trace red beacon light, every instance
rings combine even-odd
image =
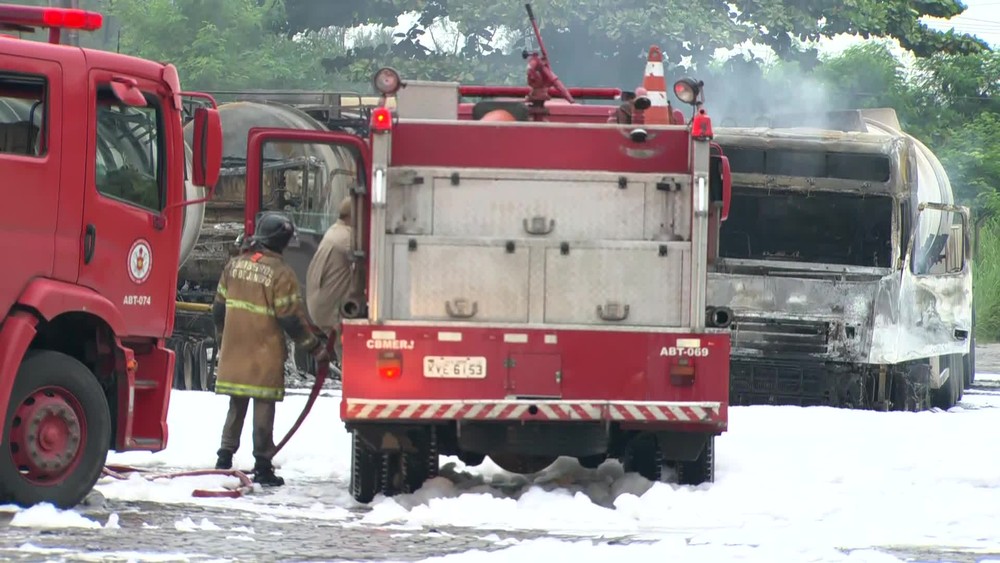
[[[373,130],[377,132],[387,132],[391,130],[392,126],[392,115],[390,110],[385,107],[381,106],[373,109],[371,116],[371,125]]]
[[[5,29],[30,32],[35,28],[43,27],[50,29],[49,42],[58,43],[61,29],[67,29],[90,31],[95,31],[101,28],[103,24],[103,14],[77,9],[56,8],[28,6],[0,5],[0,29]]]

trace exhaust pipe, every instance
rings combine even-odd
[[[366,314],[363,304],[355,300],[351,299],[344,302],[341,308],[341,317],[348,319],[355,319],[360,318]]]
[[[727,307],[708,307],[707,312],[706,325],[715,328],[727,328],[731,325],[733,318],[733,314],[731,309]]]

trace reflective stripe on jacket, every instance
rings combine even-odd
[[[293,270],[287,265],[279,254],[266,250],[251,250],[231,259],[224,270],[218,286],[213,308],[216,312],[215,318],[221,341],[215,393],[281,401],[285,395],[284,366],[288,353],[285,338],[286,332],[302,349],[311,350],[320,344],[311,330],[300,295],[300,286]]]

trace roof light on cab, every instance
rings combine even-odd
[[[0,5],[0,28],[14,26],[74,29],[89,31],[99,30],[103,24],[103,14],[77,9],[55,8],[28,6]]]

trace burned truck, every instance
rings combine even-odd
[[[974,378],[974,334],[968,208],[956,205],[947,174],[936,156],[919,141],[902,131],[893,109],[830,112],[820,124],[799,118],[772,122],[770,127],[719,127],[716,139],[728,156],[732,172],[731,219],[722,225],[718,243],[716,269],[709,277],[708,304],[732,310],[731,402],[735,405],[768,404],[818,405],[881,410],[918,410],[953,407]]]

